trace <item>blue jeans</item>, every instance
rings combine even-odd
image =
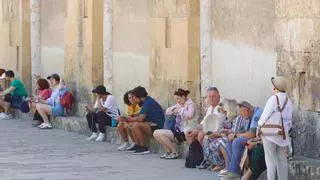
[[[228,163],[228,171],[239,175],[241,174],[240,167],[240,163],[245,147],[244,143],[248,141],[248,138],[244,137],[240,137],[235,139],[231,142],[229,140],[229,143],[227,145]]]

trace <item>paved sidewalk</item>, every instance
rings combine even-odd
[[[216,173],[184,168],[184,160],[160,160],[158,155],[154,154],[139,156],[116,151],[116,146],[106,143],[87,142],[84,136],[66,132],[58,129],[50,130],[40,130],[31,127],[30,121],[22,120],[11,120],[7,121],[0,121],[0,180],[101,180],[195,180],[218,180]]]

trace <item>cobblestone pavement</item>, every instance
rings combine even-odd
[[[25,120],[8,120],[6,121],[0,121],[1,132],[0,133],[0,180],[97,180],[99,179],[104,180],[162,180],[166,179],[171,180],[214,180],[219,179],[215,173],[193,169],[187,169],[183,167],[184,160],[160,160],[158,155],[153,154],[140,156],[116,151],[116,146],[111,144],[91,142],[86,141],[84,136],[56,129],[52,130],[40,130],[36,128],[32,128],[30,122]]]

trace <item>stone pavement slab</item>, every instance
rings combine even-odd
[[[0,180],[98,180],[187,180],[218,180],[216,173],[184,168],[184,160],[160,160],[159,155],[153,154],[140,156],[116,151],[117,146],[107,143],[99,143],[86,141],[84,136],[74,133],[67,132],[58,129],[48,130],[40,130],[36,128],[32,128],[30,121],[16,119],[18,120],[0,121],[0,127],[2,127],[0,133]]]

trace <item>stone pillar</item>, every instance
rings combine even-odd
[[[209,87],[213,85],[212,82],[212,17],[211,19],[212,13],[212,7],[211,2],[213,0],[200,0],[200,37],[201,59],[201,96],[203,99],[206,95],[206,91]]]
[[[31,68],[31,61],[30,42],[30,38],[31,34],[30,30],[30,4],[29,0],[23,0],[25,1],[20,1],[20,37],[19,58],[19,69],[21,72],[21,78],[25,84],[26,87],[29,91],[29,93],[32,93],[31,89],[32,87],[32,82],[31,73],[32,75]]]
[[[41,74],[41,34],[40,15],[40,0],[30,0],[31,18],[31,70],[32,74]],[[35,85],[35,82],[32,82],[32,86],[34,89]]]
[[[103,0],[84,1],[76,0],[68,0],[67,16],[65,22],[65,56],[64,77],[67,84],[70,88],[76,98],[74,109],[74,114],[82,116],[83,114],[84,105],[92,103],[92,90],[95,85],[103,83],[103,71],[102,73],[103,60]]]
[[[291,0],[276,0],[275,3],[276,18],[275,31],[277,39],[277,75],[287,76],[289,80],[288,92],[294,104],[295,108],[293,119],[295,154],[312,158],[319,158],[320,146],[313,146],[320,143],[320,126],[319,115],[316,111],[320,112],[320,32],[320,10],[319,1]]]
[[[112,39],[113,33],[113,5],[112,0],[104,0],[104,4],[103,23],[103,47],[104,67],[104,85],[106,86],[107,90],[112,91],[113,81],[113,76],[112,78],[113,70],[113,62],[112,64],[113,58],[113,45],[112,47],[113,41],[113,37]]]

